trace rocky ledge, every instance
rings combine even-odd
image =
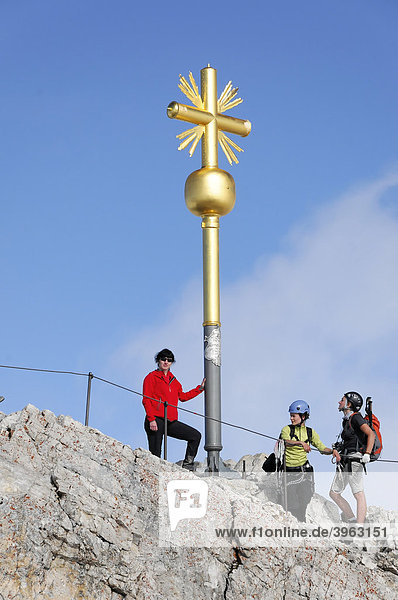
[[[197,600],[241,600],[251,598],[271,600],[351,600],[355,598],[366,600],[390,599],[398,596],[398,555],[396,542],[372,548],[360,548],[328,540],[312,546],[308,540],[296,545],[250,546],[237,537],[210,544],[205,542],[209,519],[193,519],[178,523],[179,538],[162,533],[162,485],[176,479],[206,480],[201,474],[191,475],[178,466],[159,459],[142,449],[135,450],[71,419],[28,405],[24,410],[8,415],[0,414],[0,600],[180,600],[193,597]],[[270,523],[284,526],[295,521],[270,499],[262,476],[252,475],[265,456],[245,457],[248,478],[211,478],[217,506],[208,505],[217,513],[219,527],[248,523]],[[330,520],[333,516],[328,502],[318,496],[311,504],[310,513]],[[229,462],[229,472],[237,475],[241,466]],[[382,514],[383,520],[395,521],[396,514]]]

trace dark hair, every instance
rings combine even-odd
[[[160,359],[169,358],[171,358],[173,363],[175,362],[175,358],[173,352],[170,350],[166,348],[164,348],[155,355],[155,362],[158,363]]]

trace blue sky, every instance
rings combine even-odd
[[[398,394],[396,359],[398,335],[398,209],[398,72],[397,3],[393,0],[233,2],[201,9],[192,4],[172,8],[164,3],[107,2],[99,0],[14,2],[3,0],[0,10],[1,78],[1,295],[1,364],[93,373],[140,391],[144,375],[153,368],[153,354],[166,345],[176,353],[175,373],[187,389],[195,386],[202,378],[201,222],[186,209],[182,190],[188,174],[200,166],[200,153],[177,152],[177,136],[186,126],[166,118],[166,108],[171,100],[187,101],[178,88],[178,75],[192,71],[197,81],[208,62],[217,69],[219,90],[231,79],[245,102],[228,114],[252,120],[252,134],[243,140],[239,166],[230,167],[220,151],[220,166],[233,174],[238,197],[233,213],[221,219],[221,251],[223,363],[223,418],[276,436],[287,421],[287,405],[302,397],[312,405],[312,425],[329,445],[340,427],[336,401],[349,388],[374,397],[374,408],[384,422],[385,458],[398,458],[393,425]],[[0,394],[7,398],[1,409],[9,413],[29,403],[84,420],[85,378],[0,369]],[[142,429],[143,409],[138,398],[94,380],[91,425],[135,447],[147,445]],[[223,457],[238,459],[242,454],[271,450],[268,441],[225,429]],[[182,458],[183,445],[170,443],[171,459]],[[186,406],[202,413],[201,397]],[[202,430],[197,416],[183,418]],[[323,466],[328,459],[313,458]]]

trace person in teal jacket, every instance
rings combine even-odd
[[[301,522],[306,522],[306,510],[314,492],[313,468],[308,461],[307,455],[311,450],[311,445],[318,449],[322,454],[332,454],[332,449],[325,446],[315,430],[306,426],[306,422],[310,415],[310,406],[304,401],[300,400],[292,403],[289,407],[291,425],[287,425],[281,430],[280,438],[285,441],[286,498],[287,502],[286,508]]]

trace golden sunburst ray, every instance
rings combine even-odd
[[[218,100],[218,103],[221,104],[223,103],[224,99],[225,96],[232,86],[232,81],[229,81],[226,85]]]
[[[195,127],[187,130],[177,135],[177,139],[184,140],[179,146],[177,150],[182,150],[186,148],[191,142],[193,142],[189,151],[189,155],[192,157],[193,154],[203,134],[204,134],[205,128],[203,125],[198,125]]]
[[[220,139],[220,144],[223,151],[230,165],[232,165],[232,163],[233,161],[237,163],[238,163],[236,156],[225,143],[224,141]]]
[[[238,105],[244,101],[240,98],[234,99],[239,89],[238,87],[234,88],[232,87],[232,83],[230,80],[225,87],[223,91],[218,100],[218,112],[222,113]]]
[[[238,165],[239,161],[236,156],[231,147],[231,146],[239,152],[243,152],[243,149],[240,147],[232,140],[221,131],[218,131],[218,138],[222,149],[230,165],[234,162]]]
[[[193,89],[195,93],[196,98],[198,98],[198,100],[202,108],[203,108],[203,102],[198,87],[191,71],[189,73],[189,78]]]
[[[202,99],[199,93],[197,85],[193,76],[192,72],[189,72],[189,78],[191,85],[188,82],[184,76],[180,74],[179,77],[180,81],[179,88],[184,94],[197,108],[202,109],[204,108]]]

